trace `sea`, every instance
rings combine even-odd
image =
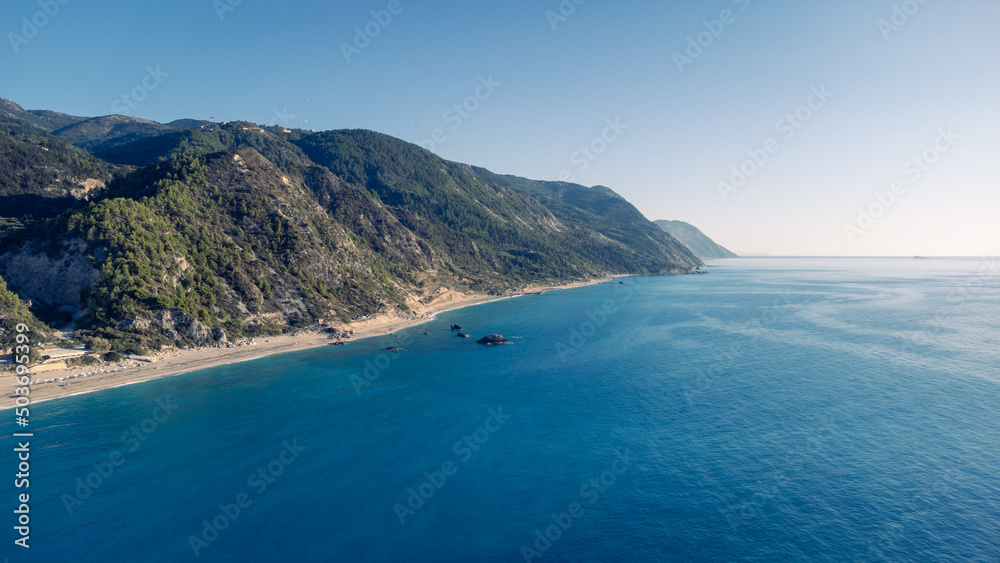
[[[31,409],[28,429],[15,425],[13,411],[3,411],[1,449],[4,562],[314,561],[497,562],[708,562],[1000,561],[1000,260],[993,258],[742,258],[711,261],[704,275],[633,277],[462,308],[390,335],[269,357],[39,404]],[[30,487],[14,488],[19,446],[29,440]],[[476,339],[495,332],[509,339],[510,345],[478,346]],[[464,340],[449,328],[454,323],[472,337]],[[27,530],[29,549],[14,543]]]

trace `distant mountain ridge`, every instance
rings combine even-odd
[[[73,322],[79,336],[98,348],[141,349],[222,342],[235,337],[274,333],[320,322],[343,327],[354,317],[376,314],[407,316],[455,292],[510,293],[529,285],[595,278],[606,274],[681,274],[704,264],[688,248],[647,220],[635,207],[609,188],[530,180],[445,160],[416,145],[366,129],[312,132],[238,121],[221,124],[185,119],[166,124],[125,116],[79,118],[55,112],[27,111],[11,101],[0,100],[0,275],[42,321],[60,326]]]
[[[103,146],[114,140],[118,146],[130,141],[159,136],[174,131],[189,129],[212,123],[208,121],[200,121],[185,119],[166,124],[162,124],[152,121],[136,117],[116,115],[87,119],[76,122],[52,132],[53,135],[65,141],[80,147],[90,149]]]
[[[88,118],[75,116],[47,110],[26,110],[18,104],[12,101],[0,98],[0,117],[7,117],[12,118],[49,132],[83,121]]]
[[[688,247],[701,259],[730,258],[738,257],[737,255],[713,241],[696,227],[688,223],[681,221],[656,220],[652,222]]]

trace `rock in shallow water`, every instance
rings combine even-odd
[[[509,344],[510,342],[505,338],[501,335],[497,334],[492,334],[482,338],[477,341],[478,344],[491,345]]]

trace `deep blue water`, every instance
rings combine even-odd
[[[32,412],[31,550],[14,547],[13,414],[4,410],[3,457],[4,554],[11,561],[183,561],[196,559],[190,537],[200,537],[199,559],[217,561],[602,561],[1000,561],[1000,263],[995,260],[811,259],[716,260],[708,275],[640,278],[507,300],[443,314],[433,322],[397,334],[248,362],[38,405]],[[512,339],[512,346],[482,347],[448,331],[455,322],[476,338],[496,331]],[[401,342],[407,352],[381,355],[380,349]]]

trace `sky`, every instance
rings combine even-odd
[[[993,0],[702,0],[698,1],[564,0],[485,2],[386,0],[279,2],[275,0],[100,0],[7,0],[0,18],[0,95],[30,109],[49,109],[85,117],[121,113],[166,122],[181,118],[243,120],[320,130],[364,127],[420,144],[447,159],[482,166],[499,173],[612,187],[652,219],[685,220],[735,252],[780,255],[920,256],[1000,255],[1000,3]]]

